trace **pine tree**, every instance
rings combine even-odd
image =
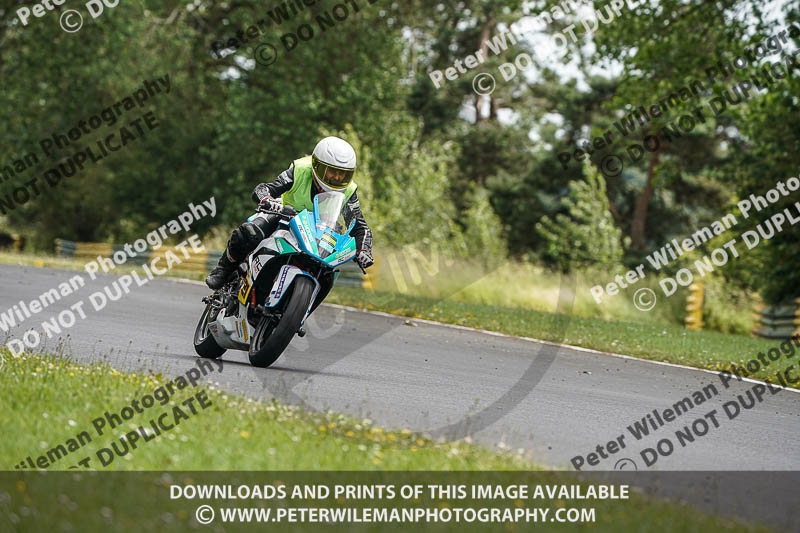
[[[545,244],[540,254],[542,260],[564,272],[590,267],[613,267],[620,264],[623,254],[621,230],[615,226],[609,207],[605,180],[593,165],[585,165],[586,180],[570,181],[568,194],[562,201],[562,206],[568,214],[560,213],[553,218],[546,216],[536,225],[536,230]]]

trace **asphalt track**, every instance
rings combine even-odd
[[[786,390],[766,395],[754,406],[730,421],[721,406],[752,389],[754,382],[732,382],[727,390],[714,373],[597,353],[391,316],[325,306],[316,311],[305,338],[297,338],[271,369],[251,368],[244,352],[227,351],[221,358],[224,368],[212,377],[225,389],[256,398],[275,397],[316,409],[330,409],[368,418],[385,427],[404,428],[452,438],[468,437],[487,445],[520,449],[538,463],[571,469],[570,460],[623,435],[626,446],[589,469],[632,468],[631,459],[639,470],[647,469],[639,453],[666,436],[676,447],[669,457],[660,457],[648,470],[800,470],[800,394]],[[41,330],[40,324],[82,299],[88,316],[64,332],[62,352],[80,361],[109,360],[115,367],[128,370],[150,369],[177,376],[196,363],[191,339],[207,290],[201,285],[167,279],[155,279],[95,313],[87,298],[118,278],[107,274],[91,282],[84,273],[87,285],[11,330],[15,338],[31,327]],[[76,274],[70,271],[18,266],[0,266],[0,314],[21,300],[28,302]],[[719,393],[638,442],[626,428],[655,409],[661,411],[712,383]],[[715,409],[718,428],[707,417],[708,433],[681,447],[674,433]],[[53,351],[57,340],[45,338],[43,349]],[[702,434],[703,423],[694,426]]]

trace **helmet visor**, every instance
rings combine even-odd
[[[339,167],[325,163],[313,157],[312,163],[312,167],[315,177],[322,183],[335,190],[342,190],[349,186],[353,179],[355,169],[348,169]]]

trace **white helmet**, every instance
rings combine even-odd
[[[336,137],[326,137],[317,144],[312,154],[312,173],[316,183],[320,189],[327,192],[344,190],[352,181],[356,167],[356,154],[352,146],[343,139]]]

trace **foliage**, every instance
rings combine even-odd
[[[514,454],[490,451],[464,442],[438,443],[406,429],[383,429],[366,420],[328,412],[313,412],[275,401],[262,402],[234,395],[205,384],[201,381],[196,387],[170,395],[168,403],[140,411],[131,420],[131,427],[149,427],[148,419],[182,408],[189,418],[153,439],[146,445],[141,441],[122,457],[117,456],[105,469],[98,460],[98,450],[119,444],[119,436],[109,431],[53,463],[48,469],[65,471],[88,456],[90,468],[101,471],[126,470],[201,470],[211,465],[220,470],[394,470],[527,469],[535,466]],[[0,417],[5,427],[17,429],[13,438],[4,439],[0,447],[0,463],[9,468],[30,455],[35,458],[49,447],[59,445],[82,429],[92,432],[92,416],[131,404],[131,399],[164,387],[169,380],[159,373],[125,373],[105,363],[84,364],[49,355],[27,354],[14,358],[4,349],[0,354],[5,363],[0,382],[5,390],[13,390]],[[208,407],[202,407],[195,398],[191,412],[186,401],[198,394],[205,394]],[[48,417],[21,417],[34,404]],[[214,427],[215,438],[209,439],[205,428]]]
[[[782,45],[783,51],[767,47],[763,59],[732,76],[718,75],[713,87],[709,87],[706,71],[709,67],[731,62],[800,20],[797,0],[764,3],[740,0],[688,3],[677,0],[648,3],[624,24],[609,25],[598,37],[598,50],[601,55],[621,61],[625,76],[611,104],[612,108],[620,108],[628,104],[652,102],[686,84],[689,80],[700,79],[707,89],[671,111],[669,121],[696,106],[702,106],[707,116],[712,114],[707,105],[710,98],[719,97],[739,83],[757,76],[764,82],[763,72],[771,63],[786,66],[785,60],[800,44],[797,36]],[[689,180],[707,187],[690,187],[682,196],[701,200],[690,215],[697,228],[717,216],[727,201],[745,198],[752,194],[764,194],[778,182],[796,174],[799,143],[797,94],[800,90],[799,68],[795,65],[786,79],[776,80],[765,90],[755,90],[745,102],[728,108],[697,129],[687,142],[677,143],[669,150],[676,156],[669,161],[669,189]],[[800,276],[788,258],[800,247],[800,233],[787,230],[747,254],[746,265],[725,269],[729,283],[759,290],[767,301],[776,302],[800,296]],[[755,214],[748,222],[738,224],[733,233],[739,235],[791,204],[797,198],[787,198],[768,209]],[[674,220],[652,212],[651,219]],[[726,188],[725,194],[714,193],[713,188]]]
[[[729,370],[731,363],[741,365],[780,343],[773,341],[710,331],[690,331],[681,326],[652,322],[611,320],[527,309],[518,307],[439,299],[395,292],[378,292],[349,287],[337,287],[330,295],[329,302],[375,310],[389,311],[395,314],[459,325],[614,353],[619,353],[650,360],[663,361],[716,371]],[[775,372],[793,365],[790,359],[782,358],[774,366],[762,367],[752,378],[775,382]]]
[[[564,167],[558,153],[576,151],[581,140],[617,131],[613,124],[640,106],[649,106],[693,79],[705,80],[706,67],[728,61],[798,19],[798,0],[708,2],[677,0],[644,0],[588,35],[582,23],[592,17],[590,10],[573,11],[533,31],[437,89],[428,74],[453,66],[511,27],[522,29],[532,16],[563,4],[558,0],[514,1],[489,0],[348,2],[349,16],[323,32],[316,19],[340,2],[321,0],[288,21],[263,25],[256,36],[219,55],[211,51],[214,41],[227,41],[267,16],[261,2],[214,3],[208,0],[161,2],[142,0],[123,3],[90,20],[77,35],[63,32],[56,21],[62,6],[22,27],[14,12],[27,2],[16,0],[0,5],[0,104],[0,169],[33,151],[39,163],[0,184],[2,199],[75,153],[87,149],[149,110],[160,126],[52,188],[42,185],[40,194],[2,218],[1,225],[26,235],[35,250],[51,249],[53,238],[124,242],[141,236],[182,212],[188,204],[216,196],[218,219],[201,221],[194,231],[233,227],[251,213],[250,192],[257,183],[271,180],[296,158],[309,153],[323,132],[340,132],[359,144],[361,205],[381,245],[391,247],[426,239],[455,254],[488,257],[541,257],[560,266],[558,255],[591,261],[585,249],[556,250],[557,242],[532,228],[544,218],[558,220],[561,199],[583,172],[574,159]],[[662,145],[658,155],[649,153],[606,181],[607,210],[624,236],[635,236],[638,249],[628,248],[623,258],[628,265],[673,238],[681,238],[716,219],[738,199],[762,193],[797,172],[800,77],[796,66],[791,77],[667,143],[660,130],[753,73],[742,71],[689,98],[626,139],[593,154],[590,160],[599,165],[606,154],[620,154],[647,135],[659,135]],[[778,301],[800,295],[800,275],[791,263],[800,241],[798,232],[786,231],[751,252],[753,268],[731,266],[725,281]],[[46,157],[39,147],[40,140],[63,133],[155,78],[170,74],[171,93],[154,95],[141,107]],[[524,52],[530,54],[534,67],[506,81],[497,69]],[[305,23],[316,29],[314,37],[286,51],[280,39]],[[570,24],[576,24],[579,40],[554,53],[547,41]],[[493,73],[499,82],[493,94],[477,97],[471,86],[478,72]],[[265,67],[253,57],[258,43],[270,43],[278,49],[277,61]],[[744,232],[797,199],[788,198],[735,229]],[[605,246],[596,266],[618,255]],[[603,10],[609,2],[596,0],[594,9]],[[778,61],[773,53],[761,63]]]
[[[615,225],[609,209],[605,180],[594,167],[586,165],[587,174],[586,181],[570,181],[568,194],[562,201],[562,206],[568,214],[559,213],[552,218],[548,216],[543,217],[536,229],[545,242],[541,255],[544,261],[564,272],[592,266],[616,268],[620,264],[623,254],[621,231]]]

